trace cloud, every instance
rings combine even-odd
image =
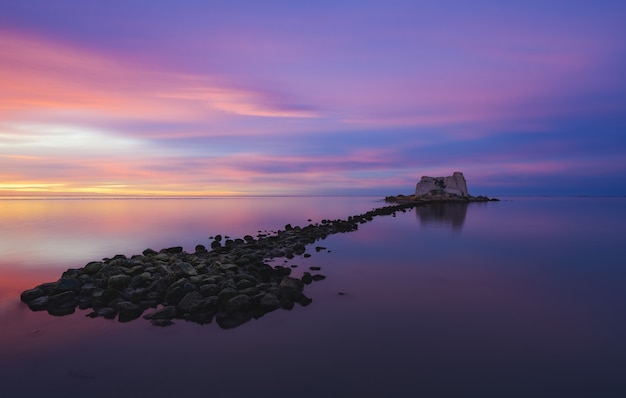
[[[29,117],[42,112],[49,114],[59,110],[67,115],[78,114],[105,115],[109,118],[151,120],[198,120],[209,121],[226,117],[230,114],[249,116],[280,118],[314,117],[316,113],[309,107],[285,106],[290,101],[281,98],[279,93],[230,86],[225,82],[209,75],[185,74],[154,69],[71,46],[52,41],[4,30],[0,36],[0,71],[3,75],[3,89],[0,93],[0,114],[6,119]]]

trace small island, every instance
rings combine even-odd
[[[485,196],[473,196],[469,195],[465,178],[462,172],[454,172],[452,176],[438,177],[422,176],[420,180],[416,185],[415,193],[411,195],[403,195],[389,196],[385,197],[385,201],[393,203],[432,202],[476,202],[499,201],[495,198],[489,198]]]

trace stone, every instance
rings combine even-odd
[[[203,299],[202,294],[196,291],[193,291],[188,293],[180,300],[176,306],[177,311],[181,314],[188,313],[195,303]]]
[[[251,313],[246,312],[236,312],[231,314],[225,313],[218,313],[216,319],[218,326],[223,329],[231,329],[239,326],[247,322],[252,319]]]
[[[179,246],[174,246],[176,247],[165,248],[160,251],[160,253],[167,254],[175,254],[182,253],[183,251],[183,247]]]
[[[119,322],[127,322],[135,319],[140,317],[143,312],[143,309],[137,305],[127,301],[123,301],[118,304],[118,318]]]
[[[143,316],[143,318],[152,320],[153,319],[171,319],[177,316],[177,308],[174,306],[167,306],[152,312]]]
[[[122,323],[138,318],[149,308],[160,308],[145,316],[156,326],[172,325],[172,319],[183,319],[201,324],[212,322],[214,317],[221,328],[231,328],[279,308],[292,309],[295,303],[305,306],[313,301],[303,293],[305,284],[324,279],[322,275],[304,271],[301,278],[291,278],[292,268],[288,266],[271,266],[271,260],[287,255],[311,255],[305,252],[308,246],[329,235],[358,229],[358,225],[370,221],[377,216],[391,215],[424,205],[427,201],[417,200],[379,208],[341,220],[322,220],[320,224],[304,226],[290,226],[281,231],[266,231],[255,239],[249,234],[242,239],[225,237],[224,247],[220,243],[223,237],[215,236],[216,250],[208,251],[200,244],[194,253],[185,253],[180,246],[159,251],[149,249],[129,259],[122,255],[87,264],[83,269],[68,269],[57,282],[44,283],[22,293],[21,298],[33,311],[46,310],[54,315],[64,315],[74,312],[77,305],[82,309],[93,308],[92,317],[118,318]],[[435,183],[437,189],[457,188],[461,194],[465,192],[459,178],[452,176],[455,184],[448,184],[446,177]],[[328,250],[322,246],[314,246],[316,252]],[[320,267],[312,266],[310,271],[319,271]],[[449,200],[458,201],[458,195]],[[471,201],[472,197],[461,199]]]
[[[182,262],[178,264],[178,266],[182,274],[186,276],[194,276],[198,275],[198,273],[196,269],[189,263],[186,262]]]
[[[239,293],[236,289],[228,287],[221,290],[217,297],[218,297],[218,301],[221,303],[225,303],[232,298],[238,295]]]
[[[107,319],[114,319],[117,315],[117,310],[113,308],[109,307],[105,307],[100,309],[96,311],[96,316],[101,316]]]
[[[312,283],[313,281],[312,275],[308,272],[304,272],[301,278],[301,279],[303,282],[303,283],[307,284],[307,285]]]
[[[230,313],[239,312],[245,312],[250,308],[251,300],[250,296],[243,294],[241,294],[231,298],[227,301],[225,306],[226,312]]]
[[[132,279],[130,276],[123,274],[119,274],[110,277],[107,282],[107,286],[110,288],[118,290],[122,290],[126,288],[130,283]]]
[[[39,297],[35,298],[27,302],[28,307],[33,311],[41,311],[46,310],[48,303],[49,296],[41,296]]]
[[[290,277],[283,277],[278,287],[280,295],[291,300],[294,300],[300,297],[304,288],[304,284],[302,280]]]
[[[415,193],[416,197],[458,196],[461,197],[469,197],[466,181],[462,172],[454,172],[452,176],[442,177],[436,177],[422,176],[420,182],[417,183]]]
[[[267,293],[260,299],[259,303],[259,307],[263,310],[268,311],[266,312],[272,311],[281,307],[281,303],[277,296],[271,293]]]
[[[160,327],[164,327],[169,326],[174,324],[175,323],[168,319],[155,319],[151,320],[151,322],[152,325]]]
[[[60,293],[66,291],[73,291],[77,292],[80,290],[81,284],[79,280],[75,278],[65,278],[67,277],[59,279],[59,280],[54,290],[55,292]]]
[[[147,257],[153,256],[158,254],[158,252],[150,248],[143,250],[142,254]]]
[[[84,272],[90,275],[96,274],[101,268],[102,268],[103,264],[102,262],[90,262],[84,266]]]
[[[21,293],[20,297],[22,302],[24,302],[28,304],[32,301],[42,296],[46,296],[46,292],[43,289],[39,287],[35,287],[34,289],[30,289],[25,291]]]
[[[74,312],[77,304],[75,297],[76,297],[76,293],[73,291],[66,291],[49,297],[47,304],[47,308],[48,312],[52,315],[61,316],[70,314]]]

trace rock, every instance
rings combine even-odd
[[[194,304],[204,298],[200,292],[193,291],[186,294],[180,301],[176,306],[177,311],[181,314],[189,313]]]
[[[283,297],[287,298],[291,300],[295,300],[300,297],[302,293],[304,285],[302,280],[290,277],[283,277],[278,287],[279,289],[279,294]]]
[[[152,249],[148,248],[149,249],[145,249],[142,253],[145,257],[149,257],[154,256],[158,254],[158,252]]]
[[[238,295],[239,293],[236,289],[228,287],[221,290],[218,295],[218,301],[221,303],[225,303],[232,298]]]
[[[131,302],[124,301],[119,303],[117,307],[118,309],[118,318],[119,322],[127,322],[135,319],[141,316],[143,309],[137,305]]]
[[[100,309],[96,311],[96,316],[101,316],[107,319],[114,319],[117,315],[118,311],[115,309],[110,307],[106,307]]]
[[[216,320],[218,325],[223,329],[231,329],[239,326],[247,322],[252,318],[250,313],[246,312],[236,312],[231,314],[225,313],[218,313]]]
[[[169,256],[168,254],[164,253],[160,253],[154,256],[155,261],[156,260],[164,262],[169,262],[170,257]]]
[[[178,266],[181,272],[186,276],[193,276],[198,275],[198,273],[196,269],[190,264],[186,262],[182,262],[178,264]]]
[[[417,183],[415,193],[416,197],[450,196],[469,197],[466,181],[461,172],[454,172],[452,176],[442,177],[436,177],[422,176],[420,182]]]
[[[57,283],[55,289],[54,287],[54,292],[59,293],[67,291],[72,291],[77,292],[80,290],[81,284],[79,280],[75,278],[61,278]]]
[[[108,287],[113,289],[120,290],[120,291],[126,288],[130,283],[132,279],[130,276],[123,274],[118,274],[120,275],[115,275],[110,277],[107,281],[107,285]]]
[[[49,297],[46,306],[46,308],[51,315],[60,316],[67,315],[73,313],[77,304],[76,298],[76,293],[73,291],[66,291]]]
[[[179,246],[174,246],[176,247],[165,248],[160,251],[160,253],[167,254],[175,254],[182,253],[183,251],[183,247]]]
[[[155,326],[164,327],[169,326],[174,324],[175,323],[168,319],[153,319],[152,321],[151,319],[151,324]]]
[[[83,269],[85,273],[91,275],[95,274],[102,268],[103,264],[102,262],[91,262],[87,264],[86,264]]]
[[[34,289],[30,289],[25,291],[21,293],[20,297],[21,301],[26,303],[28,304],[32,301],[42,296],[46,296],[46,292],[40,287],[35,287]]]
[[[387,215],[424,205],[425,201],[407,201],[398,204],[379,208],[341,220],[322,220],[320,224],[301,226],[287,226],[281,231],[266,231],[255,239],[249,234],[242,239],[225,237],[226,241],[222,247],[222,236],[216,236],[212,244],[214,250],[208,251],[200,244],[193,254],[185,253],[180,246],[157,251],[145,249],[142,255],[134,255],[129,259],[122,254],[99,262],[91,262],[81,269],[68,269],[57,282],[44,283],[21,294],[20,298],[34,311],[47,309],[53,315],[64,315],[74,312],[77,304],[83,309],[94,308],[89,316],[118,317],[122,323],[140,317],[146,308],[161,308],[145,316],[156,326],[172,325],[171,319],[180,318],[203,324],[211,321],[215,315],[220,328],[231,328],[279,308],[292,309],[295,303],[305,306],[313,301],[304,295],[304,285],[326,277],[305,272],[300,279],[291,277],[292,268],[287,266],[271,266],[267,261],[278,257],[311,254],[305,252],[307,246],[332,234],[357,230],[359,224],[371,221],[375,216]],[[439,185],[447,185],[436,189],[452,188],[453,184],[444,179]],[[461,183],[455,180],[456,186],[463,195]],[[315,246],[315,253],[326,249],[322,246]],[[320,267],[309,267],[311,271],[318,271]]]
[[[218,299],[215,295],[195,302],[190,308],[190,313],[196,315],[201,314],[213,316],[217,312],[218,308]]]
[[[308,272],[304,272],[301,278],[304,284],[311,284],[313,281],[312,275]]]
[[[199,289],[202,295],[207,297],[210,296],[216,296],[218,295],[220,290],[218,285],[214,284],[207,284],[205,285],[201,285]]]
[[[133,277],[130,284],[133,287],[137,287],[146,286],[150,284],[153,280],[152,275],[148,272],[144,272],[140,274]]]
[[[27,302],[28,307],[33,311],[41,311],[46,310],[48,304],[49,296],[41,296],[36,298],[35,298]]]
[[[245,312],[249,309],[251,304],[251,299],[249,295],[241,294],[236,296],[229,299],[226,303],[225,308],[227,313],[241,312]]]
[[[263,310],[267,312],[272,311],[281,307],[281,303],[277,296],[271,293],[267,293],[260,299],[259,303],[259,307]]]
[[[237,281],[236,287],[238,290],[242,290],[256,286],[256,283],[247,279],[241,279],[238,283]]]
[[[174,306],[167,306],[152,312],[143,316],[143,318],[152,320],[153,319],[173,319],[177,314],[177,308]]]

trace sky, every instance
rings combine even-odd
[[[531,0],[512,2],[497,0],[456,1],[354,0],[287,1],[149,0],[22,0],[0,2],[0,195],[133,195],[137,196],[276,195],[387,195],[412,193],[421,176],[443,176],[463,171],[471,195],[626,195],[626,5],[624,1]]]

